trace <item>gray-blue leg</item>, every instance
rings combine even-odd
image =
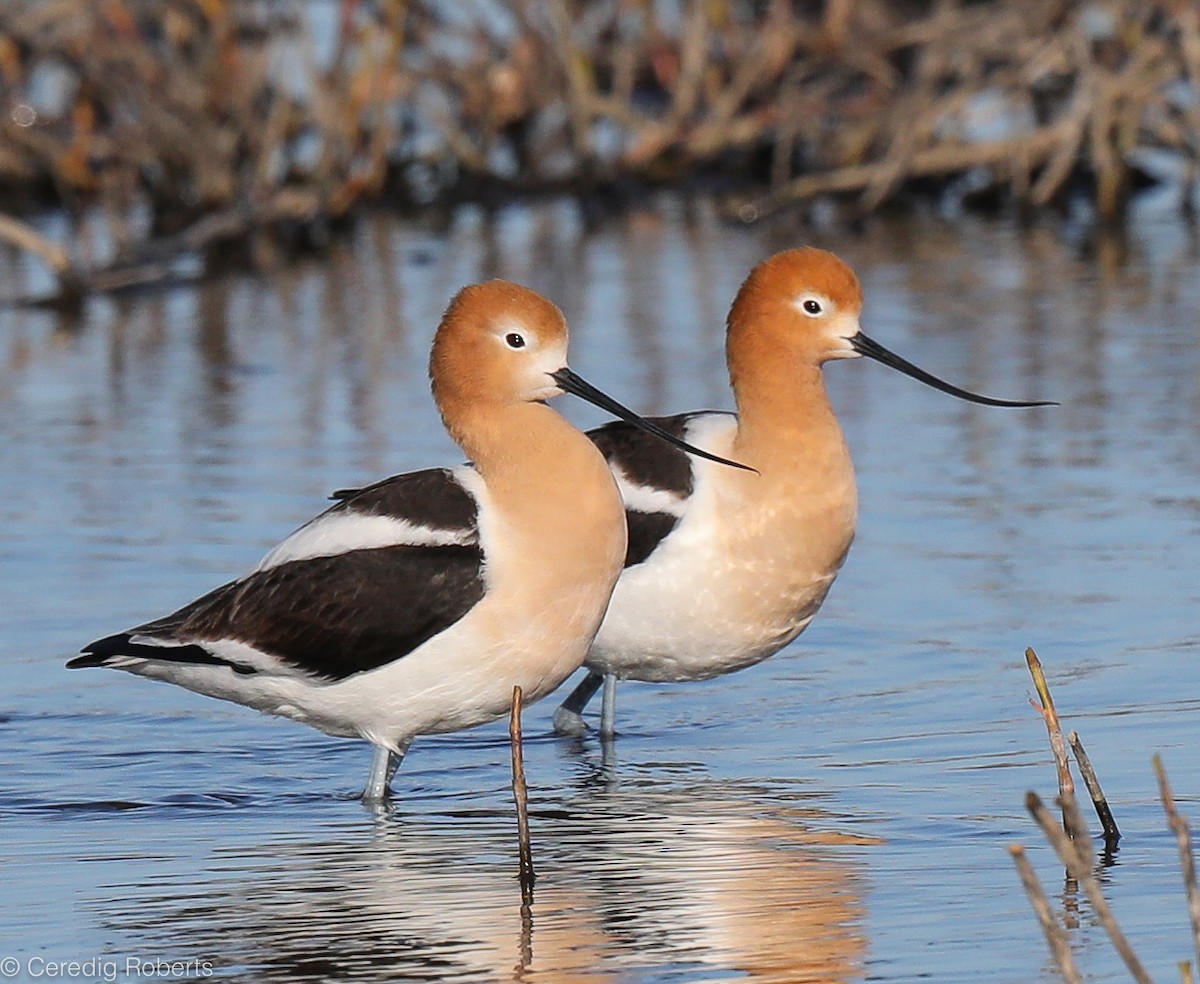
[[[602,739],[612,739],[615,735],[616,691],[617,677],[608,673],[603,679],[602,713],[601,718],[600,735]]]
[[[553,719],[553,729],[557,735],[579,736],[586,732],[587,726],[582,717],[582,711],[600,687],[605,678],[603,674],[590,670],[587,675],[555,711]]]
[[[390,783],[408,748],[411,743],[411,739],[401,743],[398,754],[382,746],[373,746],[374,753],[367,783],[362,796],[363,802],[382,802],[388,798],[390,790]]]

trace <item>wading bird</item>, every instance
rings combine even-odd
[[[581,734],[586,728],[580,713],[603,683],[601,736],[614,735],[616,680],[660,682],[703,680],[757,664],[795,639],[815,616],[847,554],[856,529],[857,493],[851,458],[825,389],[821,367],[826,361],[867,356],[960,399],[991,406],[1026,407],[1054,404],[990,399],[953,386],[900,358],[861,332],[862,291],[855,273],[833,253],[807,247],[777,254],[754,267],[737,294],[727,321],[727,360],[737,413],[702,411],[652,419],[665,430],[697,446],[748,465],[753,472],[716,468],[646,438],[627,424],[613,423],[588,432],[611,466],[624,499],[629,532],[626,566],[585,663],[590,672],[555,712],[555,729],[562,734]]]
[[[530,702],[550,693],[580,666],[604,612],[627,550],[622,501],[605,460],[590,441],[543,402],[568,391],[684,447],[585,382],[567,367],[567,327],[560,310],[541,296],[516,284],[495,281],[463,289],[449,306],[435,336],[430,365],[433,394],[447,429],[473,464],[404,474],[336,497],[339,501],[272,549],[253,571],[166,616],[90,644],[68,667],[110,666],[307,723],[329,734],[365,738],[376,750],[364,798],[380,800],[414,736],[465,729],[508,713],[516,685]]]

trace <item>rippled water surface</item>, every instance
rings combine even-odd
[[[1125,979],[1085,898],[1071,890],[1021,805],[1027,788],[1053,794],[1055,776],[1022,654],[1032,644],[1046,662],[1061,712],[1085,739],[1126,837],[1102,879],[1116,912],[1153,973],[1168,981],[1192,951],[1175,844],[1163,822],[1149,757],[1162,752],[1184,811],[1200,818],[1200,697],[1196,661],[1200,552],[1200,248],[1181,225],[1149,208],[1125,239],[963,221],[881,222],[851,239],[791,226],[734,230],[668,205],[584,232],[569,205],[459,217],[447,231],[364,220],[350,244],[272,275],[95,300],[75,322],[29,309],[0,311],[0,883],[0,971],[26,979],[127,979],[156,971],[235,980],[663,981],[1029,981],[1057,979],[1006,848],[1025,842],[1090,980]],[[521,908],[504,725],[417,742],[397,780],[398,805],[378,816],[354,801],[370,759],[366,747],[121,673],[62,669],[81,643],[165,612],[252,565],[269,546],[322,507],[329,490],[460,457],[440,429],[424,378],[428,343],[445,302],[461,284],[493,275],[520,279],[560,302],[573,326],[573,367],[645,413],[729,406],[722,352],[723,315],[745,271],[769,252],[806,241],[836,249],[860,271],[866,290],[865,330],[912,360],[963,385],[995,395],[1059,399],[1062,407],[1028,412],[970,407],[866,361],[829,365],[826,376],[859,470],[859,537],[822,613],[801,639],[761,666],[706,684],[621,687],[616,750],[549,736],[550,700],[526,712],[537,887],[532,907]],[[0,288],[10,296],[40,287],[39,272],[0,256]],[[562,409],[583,426],[604,418],[565,402]],[[85,968],[46,970],[59,960],[96,961]]]

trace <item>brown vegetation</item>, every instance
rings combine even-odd
[[[1138,151],[1168,151],[1189,192],[1200,142],[1200,8],[1190,0],[907,0],[698,0],[680,3],[673,19],[653,0],[494,0],[466,5],[428,0],[336,0],[302,5],[233,0],[9,0],[0,7],[0,199],[10,212],[38,203],[101,211],[111,228],[111,254],[92,262],[34,238],[27,227],[5,223],[0,237],[38,251],[68,288],[104,287],[161,274],[165,257],[240,242],[260,262],[280,231],[316,241],[364,199],[407,206],[566,191],[593,205],[649,187],[700,183],[721,196],[729,214],[746,221],[824,196],[862,213],[902,194],[927,193],[1045,206],[1082,191],[1104,219],[1119,219],[1130,190]]]

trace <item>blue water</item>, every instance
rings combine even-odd
[[[586,233],[569,204],[460,216],[447,232],[370,219],[330,256],[259,276],[92,301],[76,323],[42,311],[0,310],[0,885],[0,973],[30,979],[594,981],[1049,981],[1057,978],[1006,848],[1024,842],[1090,980],[1126,979],[1083,895],[1073,890],[1022,806],[1026,789],[1054,795],[1055,774],[1022,652],[1039,650],[1067,726],[1081,732],[1126,837],[1103,883],[1118,917],[1153,974],[1168,981],[1192,949],[1175,843],[1162,818],[1150,757],[1163,754],[1183,812],[1200,816],[1200,695],[1195,668],[1200,558],[1200,247],[1172,217],[1146,208],[1124,240],[1099,240],[1076,228],[1016,228],[967,220],[879,220],[857,237],[785,224],[737,230],[668,203]],[[505,275],[549,294],[571,320],[573,368],[645,413],[729,406],[721,346],[724,312],[746,270],[766,254],[805,241],[835,249],[860,272],[866,291],[865,330],[906,357],[964,386],[999,396],[1058,399],[1060,408],[1016,412],[964,405],[867,361],[829,365],[826,376],[859,471],[862,520],[848,563],[811,629],[776,658],[732,677],[697,685],[623,685],[616,748],[549,737],[550,700],[525,713],[537,894],[522,912],[505,726],[417,742],[398,778],[399,803],[382,817],[355,802],[370,758],[365,747],[124,674],[61,668],[82,643],[167,611],[251,566],[268,547],[320,509],[330,490],[461,457],[442,432],[426,386],[427,347],[445,302],[464,282]],[[0,295],[43,287],[40,272],[0,255]],[[571,419],[590,427],[603,415],[562,401]]]

